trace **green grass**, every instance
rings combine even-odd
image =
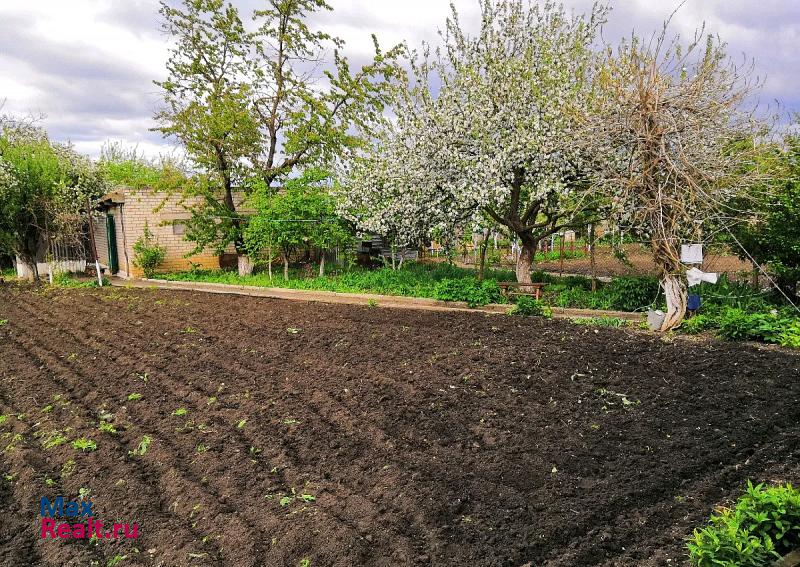
[[[474,270],[462,268],[444,263],[433,264],[409,263],[399,270],[388,268],[369,270],[358,268],[332,275],[321,277],[301,277],[293,270],[288,281],[285,281],[280,273],[274,272],[271,280],[265,272],[249,276],[240,276],[234,272],[218,270],[199,270],[191,272],[160,274],[159,278],[174,281],[191,281],[240,285],[349,293],[368,293],[427,298],[435,298],[436,283],[446,279],[457,279],[474,278],[475,274]],[[514,273],[509,270],[486,270],[486,278],[501,281],[514,281]]]
[[[384,268],[373,270],[355,268],[322,277],[306,276],[293,269],[287,282],[276,269],[271,280],[265,272],[243,277],[234,272],[218,270],[200,270],[163,274],[158,277],[172,281],[187,281],[348,293],[364,293],[438,299],[448,299],[445,288],[469,290],[475,278],[475,271],[446,263],[428,263],[408,262],[399,270]],[[539,271],[532,273],[532,281],[546,284],[542,299],[544,305],[555,307],[642,312],[650,307],[663,309],[665,305],[658,281],[652,277],[619,277],[608,283],[597,282],[597,289],[593,292],[590,278],[579,276],[558,276]],[[705,284],[691,290],[703,297],[703,313],[716,314],[730,307],[736,307],[750,313],[766,311],[781,304],[775,297],[755,292],[745,283],[732,282],[723,276],[717,285]],[[493,281],[516,281],[515,272],[505,269],[486,269],[487,286]],[[499,301],[491,294],[487,294],[488,301]],[[475,305],[483,304],[476,300]]]
[[[88,279],[77,279],[73,274],[65,273],[59,273],[54,275],[53,280],[53,286],[65,288],[92,288],[99,287],[98,282],[96,278]],[[107,277],[103,277],[103,285],[106,286],[110,285],[110,281]],[[42,276],[46,279],[46,274]]]

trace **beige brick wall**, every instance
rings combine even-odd
[[[140,190],[124,189],[125,203],[111,208],[115,217],[120,273],[121,277],[143,277],[142,271],[133,265],[134,260],[133,245],[144,233],[145,222],[160,244],[166,248],[166,256],[164,262],[158,271],[163,272],[186,270],[191,268],[192,263],[198,264],[205,269],[219,269],[219,257],[211,251],[206,251],[188,258],[184,256],[194,249],[194,243],[186,241],[183,235],[174,234],[173,222],[188,219],[190,215],[180,201],[180,197],[176,195],[171,196],[146,189]]]

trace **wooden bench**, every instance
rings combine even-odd
[[[544,283],[538,283],[522,284],[518,282],[497,282],[504,296],[508,297],[521,296],[528,296],[533,297],[538,301],[541,297],[542,290],[546,284]]]

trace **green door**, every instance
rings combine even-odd
[[[116,239],[115,221],[113,214],[108,214],[106,218],[107,237],[108,249],[108,263],[111,274],[116,274],[118,271],[118,259]]]

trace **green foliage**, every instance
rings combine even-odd
[[[53,285],[57,287],[68,288],[91,288],[100,287],[96,278],[87,279],[78,279],[71,274],[63,272],[53,275]],[[103,285],[105,286],[110,285],[110,280],[103,276]]]
[[[118,143],[111,142],[102,148],[98,167],[109,186],[122,186],[138,189],[150,188],[159,191],[171,192],[181,189],[188,180],[182,170],[182,165],[174,159],[168,157],[164,157],[154,160],[138,153],[135,148],[127,149]]]
[[[96,442],[90,439],[84,438],[80,438],[72,441],[72,447],[77,450],[85,452],[94,452],[97,448]]]
[[[610,304],[612,309],[624,311],[638,311],[650,306],[658,297],[660,290],[660,284],[656,277],[620,277],[614,279],[603,288],[603,292],[609,297]]]
[[[523,316],[539,316],[548,318],[552,318],[552,309],[541,301],[529,296],[521,296],[516,299],[516,304],[509,312],[509,314]]]
[[[44,449],[50,449],[61,445],[67,442],[68,438],[59,429],[46,432],[41,432],[40,437],[40,443]]]
[[[256,211],[251,217],[245,231],[245,244],[250,253],[255,255],[268,248],[281,250],[286,263],[291,252],[299,247],[325,249],[343,242],[349,237],[349,232],[343,221],[336,216],[336,206],[327,186],[331,176],[321,169],[311,169],[306,171],[298,178],[287,181],[283,190],[277,191],[273,188],[260,185],[248,202]]]
[[[701,314],[684,320],[680,328],[681,331],[687,334],[698,334],[712,328],[716,325],[716,320],[711,315]]]
[[[551,299],[556,306],[566,308],[581,308],[588,309],[609,310],[613,308],[612,299],[599,288],[597,292],[592,292],[581,287],[567,287],[561,286],[560,289],[552,290],[546,289],[545,297]]]
[[[351,293],[368,293],[416,297],[435,298],[437,283],[445,279],[475,279],[475,271],[444,263],[430,264],[419,262],[405,262],[400,270],[385,268],[374,270],[356,268],[323,277],[305,277],[301,274],[292,272],[292,277],[287,281],[277,279],[271,280],[263,273],[247,276],[240,276],[236,273],[217,270],[161,274],[160,277],[175,281],[196,281],[265,287],[282,287],[297,289]],[[498,281],[513,279],[513,272],[506,270],[487,270],[486,278]]]
[[[628,325],[628,321],[624,319],[616,317],[592,317],[590,318],[578,318],[572,319],[573,324],[595,327],[618,328],[624,327]]]
[[[745,249],[761,264],[766,265],[774,275],[782,289],[789,295],[796,295],[800,278],[800,133],[787,136],[785,145],[772,147],[773,155],[767,157],[767,162],[771,167],[771,180],[765,190],[748,199],[746,205],[747,210],[757,209],[750,222],[736,223],[733,230]]]
[[[471,307],[475,307],[485,305],[491,303],[499,303],[504,301],[502,293],[496,281],[492,280],[485,280],[480,282],[473,278],[463,278],[459,279],[444,279],[437,283],[434,293],[434,298],[443,301],[458,301],[465,302]]]
[[[35,260],[41,243],[46,237],[68,241],[76,240],[81,230],[87,199],[92,200],[105,191],[105,184],[100,173],[92,161],[76,153],[71,146],[51,143],[45,132],[29,125],[0,118],[0,252],[16,255],[35,270]]]
[[[778,336],[778,343],[782,346],[791,348],[800,349],[800,319],[796,319],[790,323],[782,330]]]
[[[313,30],[310,22],[321,11],[330,9],[324,0],[306,0],[266,3],[245,20],[254,22],[246,27],[235,5],[221,0],[184,0],[180,2],[161,2],[162,27],[171,37],[173,46],[166,67],[166,79],[157,83],[162,88],[163,106],[156,116],[159,132],[181,144],[194,166],[194,174],[182,191],[185,197],[199,197],[187,226],[186,238],[196,243],[198,250],[207,247],[221,252],[231,242],[241,254],[246,252],[243,232],[248,221],[235,192],[249,195],[260,186],[269,191],[309,167],[329,165],[364,144],[355,133],[363,130],[369,120],[381,117],[389,78],[395,74],[396,49],[383,54],[375,41],[375,58],[354,73],[340,51],[344,42],[322,31]],[[333,60],[310,66],[305,64],[325,53],[333,53]],[[316,86],[324,80],[326,88]]]
[[[793,321],[779,316],[777,312],[765,313],[749,313],[737,308],[729,308],[722,312],[718,320],[718,335],[729,340],[759,340],[772,343],[778,343],[783,330]]]
[[[127,400],[130,401],[138,401],[142,399],[142,394],[138,393],[132,393],[127,396]]]
[[[765,567],[781,556],[800,547],[800,493],[790,485],[782,486],[765,486],[761,484],[754,486],[749,481],[747,491],[737,502],[733,509],[724,508],[712,516],[707,527],[696,530],[687,545],[692,564],[697,567]]]
[[[133,247],[134,255],[133,264],[143,270],[145,277],[150,278],[154,277],[157,269],[165,259],[166,253],[166,248],[160,246],[156,238],[150,230],[147,222],[145,222],[142,235],[135,243]]]
[[[773,297],[753,290],[747,283],[732,281],[725,275],[719,278],[718,284],[703,283],[692,289],[692,293],[698,293],[703,299],[702,311],[712,314],[718,314],[728,308],[737,308],[747,312],[767,311],[780,305],[780,301]]]
[[[129,452],[129,456],[141,456],[145,455],[148,450],[152,440],[150,436],[144,435],[139,443],[136,448]]]

